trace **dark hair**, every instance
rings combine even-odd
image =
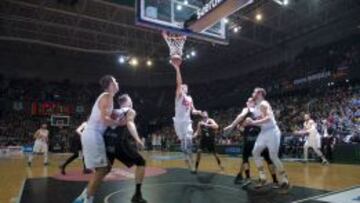
[[[264,98],[265,96],[266,98],[266,94],[267,94],[265,89],[263,88],[258,87],[256,88],[255,89],[256,92],[260,92]]]
[[[123,94],[119,96],[118,95],[117,101],[120,107],[131,97],[127,94]]]
[[[99,83],[102,89],[105,90],[109,87],[110,83],[112,82],[114,77],[111,75],[105,75],[101,77],[99,81]]]

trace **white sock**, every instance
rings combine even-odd
[[[44,164],[48,163],[48,153],[46,153],[48,152],[44,153]]]
[[[31,163],[33,159],[33,154],[31,152],[28,157],[28,162]]]

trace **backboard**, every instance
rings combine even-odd
[[[195,32],[189,29],[184,26],[185,22],[191,19],[196,20],[197,16],[197,12],[206,5],[206,0],[136,0],[136,9],[137,13],[136,24],[142,26],[161,30],[165,30],[186,35],[195,38],[221,44],[228,44],[228,40],[226,24],[223,20],[219,19],[220,20],[207,29],[199,32]]]

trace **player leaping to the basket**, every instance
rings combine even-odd
[[[193,132],[192,125],[191,114],[196,115],[201,115],[202,112],[198,110],[194,107],[193,101],[190,95],[188,95],[188,86],[185,84],[183,84],[180,68],[182,61],[183,48],[186,40],[186,36],[182,36],[177,34],[164,32],[162,32],[163,37],[167,44],[169,48],[171,60],[171,63],[175,69],[176,73],[176,85],[175,108],[175,116],[173,117],[175,132],[181,142],[181,149],[185,156],[185,161],[192,173],[195,173],[195,168],[193,163],[192,150],[192,146]]]
[[[193,162],[192,152],[192,148],[193,130],[192,125],[191,114],[196,115],[201,115],[202,112],[198,110],[194,107],[193,101],[190,95],[188,95],[188,86],[185,84],[183,84],[182,78],[180,70],[180,67],[175,64],[172,64],[176,71],[176,85],[175,108],[175,115],[173,119],[174,121],[174,125],[176,134],[181,142],[181,149],[185,156],[185,161],[191,171],[195,174],[195,170]]]

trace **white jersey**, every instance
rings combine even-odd
[[[261,126],[260,126],[262,130],[274,129],[278,128],[273,111],[269,103],[265,100],[264,100],[255,106],[254,110],[254,114],[256,118],[257,119],[261,119],[262,115],[262,113],[260,107],[261,106],[266,106],[268,110],[268,115],[269,113],[270,120],[265,123],[261,124]]]
[[[191,115],[190,117],[191,111],[191,109],[193,105],[193,101],[191,97],[192,96],[187,95],[182,93],[179,98],[176,98],[175,101],[175,115],[174,119],[184,121],[191,121]]]
[[[304,122],[304,127],[305,129],[309,134],[308,140],[312,142],[316,142],[320,137],[320,135],[317,129],[317,124],[313,121],[315,120],[310,119],[310,120]]]
[[[314,120],[310,119],[311,120],[307,121],[304,122],[304,126],[305,130],[309,133],[309,135],[306,141],[305,145],[308,145],[314,148],[320,148],[321,146],[321,138],[320,134],[316,128],[316,124]]]
[[[100,98],[101,98],[107,93],[102,93],[97,99],[93,106],[90,116],[87,122],[87,125],[82,134],[81,139],[83,150],[84,159],[86,167],[90,169],[93,169],[101,167],[106,167],[108,164],[107,160],[105,143],[103,139],[103,135],[107,127],[106,123],[102,120],[101,111],[99,105]],[[106,110],[110,115],[113,110],[113,104]]]
[[[99,106],[100,97],[101,99],[105,93],[102,93],[97,99],[94,105],[93,105],[91,113],[87,123],[87,128],[98,129],[96,130],[104,131],[107,127],[107,126],[104,122],[101,117],[101,112]],[[110,115],[113,110],[113,105],[106,110],[109,112]]]
[[[47,129],[40,129],[36,132],[38,133],[38,137],[36,139],[34,143],[33,150],[34,153],[47,153],[48,151],[48,144],[47,144],[49,132]]]
[[[43,142],[47,142],[49,133],[50,132],[46,129],[39,129],[38,132],[39,134],[37,138],[35,139]]]

